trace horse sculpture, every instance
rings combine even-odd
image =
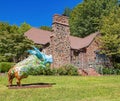
[[[29,77],[27,76],[33,74],[33,72],[37,70],[38,72],[41,68],[45,68],[47,64],[51,64],[53,62],[52,55],[47,55],[41,52],[35,47],[32,48],[35,50],[28,50],[28,51],[31,55],[27,58],[22,61],[19,62],[13,67],[8,71],[8,78],[9,86],[13,85],[12,84],[13,79],[16,78],[17,80],[17,82],[16,82],[19,87],[21,84],[21,79]]]

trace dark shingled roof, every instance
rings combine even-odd
[[[50,42],[50,37],[52,34],[52,32],[43,30],[41,29],[35,28],[31,28],[31,29],[26,32],[25,31],[25,36],[28,36],[26,37],[34,42],[34,43],[39,44],[45,45],[46,44]],[[89,46],[94,39],[99,33],[100,32],[96,32],[96,33],[91,34],[88,36],[84,38],[82,38],[71,36],[69,37],[71,45],[72,50],[73,49],[77,49],[78,50]]]

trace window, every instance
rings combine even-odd
[[[75,50],[73,54],[75,55],[73,56],[79,56],[79,51],[77,51]]]
[[[95,60],[96,58],[96,63],[108,63],[108,59],[106,55],[105,54],[101,54],[99,50],[96,50],[95,52],[96,56]]]

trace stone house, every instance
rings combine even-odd
[[[54,31],[46,31],[41,29],[33,28],[32,28],[25,33],[25,36],[27,36],[27,38],[33,41],[34,41],[34,43],[42,45],[43,51],[47,54],[51,54],[53,57],[54,63],[53,61],[52,67],[59,67],[65,64],[72,64],[80,68],[86,68],[91,66],[98,60],[98,56],[96,54],[96,50],[97,52],[99,48],[98,47],[99,45],[95,38],[98,36],[99,36],[99,32],[93,33],[88,36],[84,38],[80,38],[72,36],[70,34],[68,19],[68,17],[55,14],[53,17],[52,30]],[[100,57],[99,60],[101,59]]]

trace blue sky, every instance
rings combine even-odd
[[[0,21],[5,22],[7,22],[11,24],[15,24],[19,26],[21,23],[25,22],[29,24],[34,27],[38,27],[43,25],[50,26],[51,26],[52,22],[52,18],[54,14],[62,14],[64,10],[64,8],[69,7],[69,8],[73,8],[78,4],[82,2],[84,0],[0,0]]]

